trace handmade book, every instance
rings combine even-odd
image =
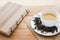
[[[10,3],[8,3],[3,7],[1,8],[0,13],[0,33],[4,34],[8,36],[12,33],[17,26],[25,16],[27,13],[28,15],[28,11],[29,12],[27,7],[14,3],[8,2]]]

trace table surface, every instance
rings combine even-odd
[[[12,34],[11,36],[7,37],[1,34],[0,35],[0,40],[37,40],[36,36],[31,32],[26,23],[27,21],[27,19],[31,18],[33,15],[37,13],[46,8],[50,8],[55,6],[42,6],[44,7],[38,6],[32,6],[28,8],[30,9],[30,10],[29,14],[27,14],[18,26]],[[39,39],[44,40],[60,40],[59,36],[60,38],[59,34],[60,35],[59,33],[58,35],[53,37],[54,38],[44,38],[43,36],[39,36],[42,38]]]

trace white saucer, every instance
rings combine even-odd
[[[35,33],[36,32],[38,34],[45,36],[53,36],[59,33],[60,31],[60,22],[55,25],[58,29],[58,32],[50,33],[52,32],[47,33],[43,33],[39,30],[35,29],[34,21],[33,21],[35,17],[39,17],[41,13],[37,13],[39,14],[34,15],[31,20],[31,27]],[[59,20],[60,20],[60,19],[59,18]]]

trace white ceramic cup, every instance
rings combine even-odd
[[[58,24],[59,18],[59,12],[57,10],[53,9],[45,9],[41,12],[40,17],[43,25],[50,27],[54,26],[57,22]],[[48,14],[46,13],[51,13],[55,15],[56,16],[56,20],[52,21],[48,21],[44,20],[42,16],[45,14]]]

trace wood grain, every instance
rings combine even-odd
[[[18,26],[11,36],[7,37],[0,34],[0,40],[60,40],[60,34],[57,35],[52,37],[46,37],[39,35],[41,36],[38,36],[31,31],[27,25],[29,24],[30,20],[32,17],[34,15],[39,12],[45,8],[55,7],[53,6],[30,6],[29,9],[30,9],[30,13],[28,14],[27,15]]]

